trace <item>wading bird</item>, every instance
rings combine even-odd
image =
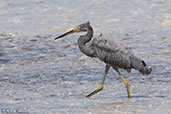
[[[128,98],[131,98],[130,91],[130,86],[123,76],[120,72],[119,69],[123,69],[127,71],[127,72],[131,72],[131,70],[132,68],[137,70],[144,75],[145,74],[150,74],[152,70],[152,68],[147,66],[145,62],[137,57],[128,50],[128,48],[127,48],[122,45],[118,44],[112,40],[103,38],[101,34],[93,39],[92,40],[93,34],[93,29],[91,26],[89,20],[88,22],[81,24],[80,25],[65,33],[55,38],[55,40],[61,38],[65,36],[73,33],[86,32],[86,34],[79,37],[77,42],[78,44],[78,46],[81,52],[90,57],[94,58],[98,58],[106,64],[104,76],[102,82],[99,87],[99,88],[94,91],[86,96],[86,97],[90,97],[103,89],[104,83],[108,72],[111,67],[116,71],[123,81],[125,85],[127,90]]]

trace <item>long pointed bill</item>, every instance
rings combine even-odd
[[[74,33],[80,31],[80,27],[75,27],[75,28],[59,36],[54,39],[56,40],[63,37]]]

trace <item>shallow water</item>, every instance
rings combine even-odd
[[[1,0],[0,3],[0,87],[0,113],[31,113],[35,114],[46,113],[68,114],[72,113],[79,114],[99,114],[124,113],[128,114],[137,113],[164,114],[171,113],[171,38],[171,0],[138,0],[134,1],[130,0],[125,1],[123,0],[89,0],[85,1],[81,0],[74,1],[70,0],[56,1],[30,0]],[[131,48],[137,56],[144,59],[149,65],[153,66],[153,70],[152,74],[148,76],[144,76],[134,70],[129,74],[123,70],[122,73],[125,77],[131,86],[131,92],[132,98],[128,100],[124,84],[117,74],[111,69],[106,80],[104,89],[90,99],[84,97],[98,87],[101,82],[104,72],[104,63],[98,60],[87,57],[80,52],[76,44],[78,34],[72,35],[54,42],[54,38],[71,27],[89,20],[94,29],[95,36],[103,33],[104,37],[112,39],[119,43]]]

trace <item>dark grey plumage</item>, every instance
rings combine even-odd
[[[93,36],[93,30],[89,23],[90,22],[86,22],[88,23],[82,24],[79,26],[84,26],[84,29],[87,29],[87,34],[79,37],[78,42],[78,46],[81,51],[82,52],[88,56],[98,58],[105,63],[111,66],[127,70],[129,72],[130,72],[132,68],[137,70],[141,72],[143,74],[150,74],[151,72],[151,68],[148,67],[145,62],[134,55],[125,47],[124,46],[117,43],[112,40],[103,38],[102,34],[97,37],[94,38],[90,44],[91,45],[86,45],[91,39]]]
[[[130,98],[130,91],[129,89],[130,87],[128,83],[119,71],[119,69],[123,69],[128,71],[130,73],[132,68],[137,70],[143,74],[150,74],[152,70],[151,68],[147,66],[145,62],[141,59],[137,57],[128,50],[128,48],[127,48],[122,45],[117,43],[112,40],[103,38],[102,34],[101,34],[97,37],[96,37],[92,40],[91,40],[93,36],[93,30],[89,22],[87,22],[82,24],[81,24],[77,27],[76,27],[72,30],[55,38],[56,39],[58,39],[69,34],[71,34],[77,32],[88,32],[84,35],[80,36],[77,42],[80,50],[82,52],[86,55],[90,57],[98,58],[105,63],[106,63],[105,74],[103,78],[103,80],[99,88],[94,91],[88,95],[86,96],[89,97],[95,94],[101,90],[103,89],[104,82],[107,74],[111,66],[114,69],[122,79],[126,87],[128,95],[128,98]]]

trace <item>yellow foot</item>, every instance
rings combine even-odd
[[[125,85],[127,90],[128,98],[131,98],[130,91],[130,85],[128,83]]]
[[[103,89],[103,85],[100,85],[100,87],[91,93],[86,96],[86,97],[90,97],[95,94],[97,93]]]

